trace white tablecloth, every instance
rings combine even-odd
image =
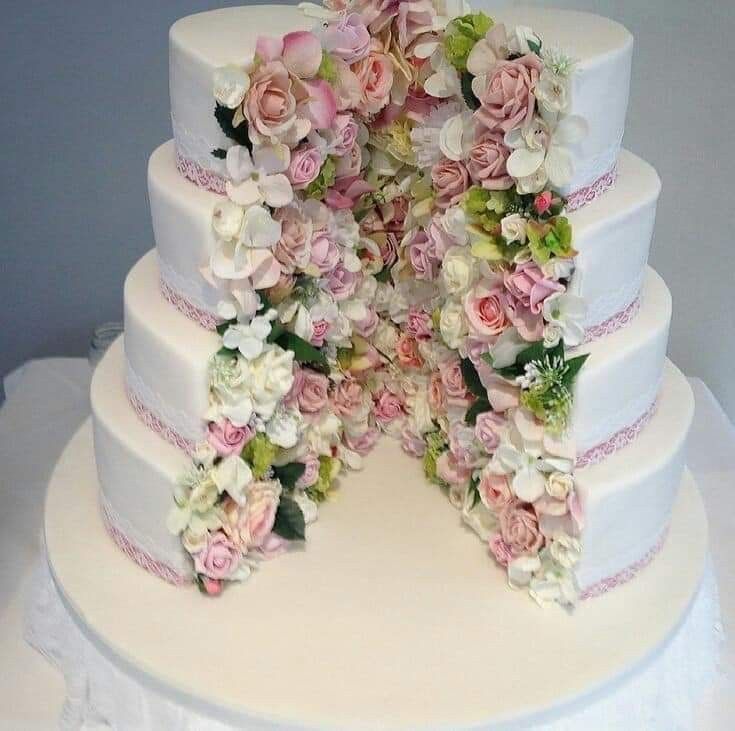
[[[88,392],[90,369],[83,359],[51,359],[32,361],[5,379],[6,401],[0,409],[0,615],[0,729],[54,729],[64,698],[64,679],[45,659],[25,644],[22,637],[23,599],[31,571],[39,557],[44,491],[53,466],[69,438],[89,413]],[[710,522],[711,545],[727,640],[722,659],[723,668],[735,667],[735,631],[728,631],[735,617],[735,430],[703,382],[691,380],[696,400],[696,415],[689,448],[689,464],[702,490]],[[728,672],[719,683],[703,697],[696,729],[717,731],[731,730],[735,722],[735,683]]]

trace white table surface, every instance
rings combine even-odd
[[[54,729],[64,698],[64,681],[60,673],[23,641],[22,620],[25,589],[31,570],[39,557],[44,493],[54,464],[68,440],[89,413],[88,390],[91,371],[85,360],[57,358],[31,361],[5,378],[6,401],[0,409],[0,684],[0,731]],[[696,401],[696,415],[689,446],[689,465],[702,491],[710,523],[710,542],[718,581],[727,642],[722,661],[725,667],[735,667],[735,429],[704,383],[691,379]],[[703,731],[728,731],[735,726],[735,691],[729,679],[702,699],[701,719],[696,726]]]

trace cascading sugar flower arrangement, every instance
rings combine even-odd
[[[217,242],[202,275],[225,295],[219,305],[221,349],[211,357],[207,442],[197,448],[191,469],[180,481],[169,523],[191,556],[198,583],[208,594],[219,594],[224,582],[244,579],[257,565],[302,539],[344,467],[357,468],[383,432],[401,440],[405,450],[422,459],[427,478],[444,490],[514,585],[527,587],[536,600],[573,606],[578,592],[573,571],[581,552],[582,514],[574,483],[575,448],[569,437],[574,381],[587,356],[567,354],[584,340],[584,303],[568,291],[575,258],[572,231],[559,193],[574,173],[568,148],[586,135],[585,120],[568,113],[573,62],[526,27],[507,28],[459,3],[433,1],[331,0],[323,7],[304,5],[316,28],[258,40],[252,64],[219,68],[213,82],[216,120],[232,145],[211,152],[225,161],[228,182],[211,219]]]

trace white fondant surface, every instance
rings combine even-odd
[[[699,584],[706,548],[706,520],[699,495],[690,477],[685,477],[663,552],[634,581],[602,597],[583,602],[573,617],[555,608],[543,612],[522,592],[508,591],[502,571],[494,566],[474,535],[466,531],[440,491],[425,484],[419,463],[402,455],[397,444],[384,439],[375,454],[323,510],[323,518],[310,529],[308,550],[291,552],[241,586],[231,588],[215,602],[203,597],[193,588],[177,589],[147,574],[120,554],[105,534],[97,512],[97,488],[88,424],[76,434],[55,470],[47,496],[45,534],[51,568],[63,599],[84,634],[109,658],[149,686],[202,713],[255,729],[331,728],[336,729],[462,729],[492,722],[548,719],[610,689],[654,653],[679,624]]]

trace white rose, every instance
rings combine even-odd
[[[460,296],[467,292],[474,282],[476,275],[476,270],[473,257],[467,247],[461,246],[453,246],[447,251],[442,264],[441,275],[444,288],[447,294]]]
[[[214,71],[213,78],[213,92],[216,102],[230,109],[237,107],[243,101],[246,94],[250,87],[250,79],[247,73],[239,67],[232,65],[228,65],[219,68]]]
[[[440,220],[442,228],[461,246],[466,245],[468,240],[466,215],[463,209],[459,206],[453,206],[446,209]]]
[[[521,244],[525,244],[527,239],[527,220],[517,213],[504,217],[501,221],[501,235],[509,242],[517,241]]]
[[[447,346],[456,349],[460,347],[467,333],[467,326],[462,305],[458,302],[453,300],[449,300],[445,304],[441,311],[440,318],[440,332]]]
[[[399,337],[397,328],[389,322],[385,320],[380,320],[373,338],[373,344],[378,350],[392,360],[395,353],[395,348]]]
[[[549,545],[549,553],[556,563],[567,569],[572,569],[579,561],[581,557],[581,544],[579,540],[565,533],[557,533],[553,537]]]
[[[537,84],[534,90],[534,94],[538,102],[544,106],[547,110],[553,113],[561,113],[566,111],[569,105],[569,79],[548,68],[544,68],[541,73]]]
[[[302,422],[300,415],[291,411],[278,410],[266,425],[265,432],[271,442],[285,449],[291,449],[298,443],[299,437],[299,433]]]
[[[488,509],[485,505],[473,492],[468,490],[465,496],[464,503],[462,507],[462,519],[468,526],[474,530],[482,541],[487,541],[492,535],[498,531],[498,522],[496,514]],[[475,502],[474,506],[471,505]]]
[[[554,348],[559,342],[561,338],[561,330],[557,325],[551,324],[545,324],[543,332],[543,343],[545,348]]]
[[[241,230],[244,217],[244,209],[240,206],[225,198],[221,200],[215,205],[212,216],[212,225],[214,230],[218,237],[225,240],[231,240],[236,238]]]
[[[288,392],[293,384],[293,352],[284,350],[276,345],[270,345],[259,357],[247,363],[247,387],[251,395],[255,412],[263,419],[270,419],[279,403]]]

